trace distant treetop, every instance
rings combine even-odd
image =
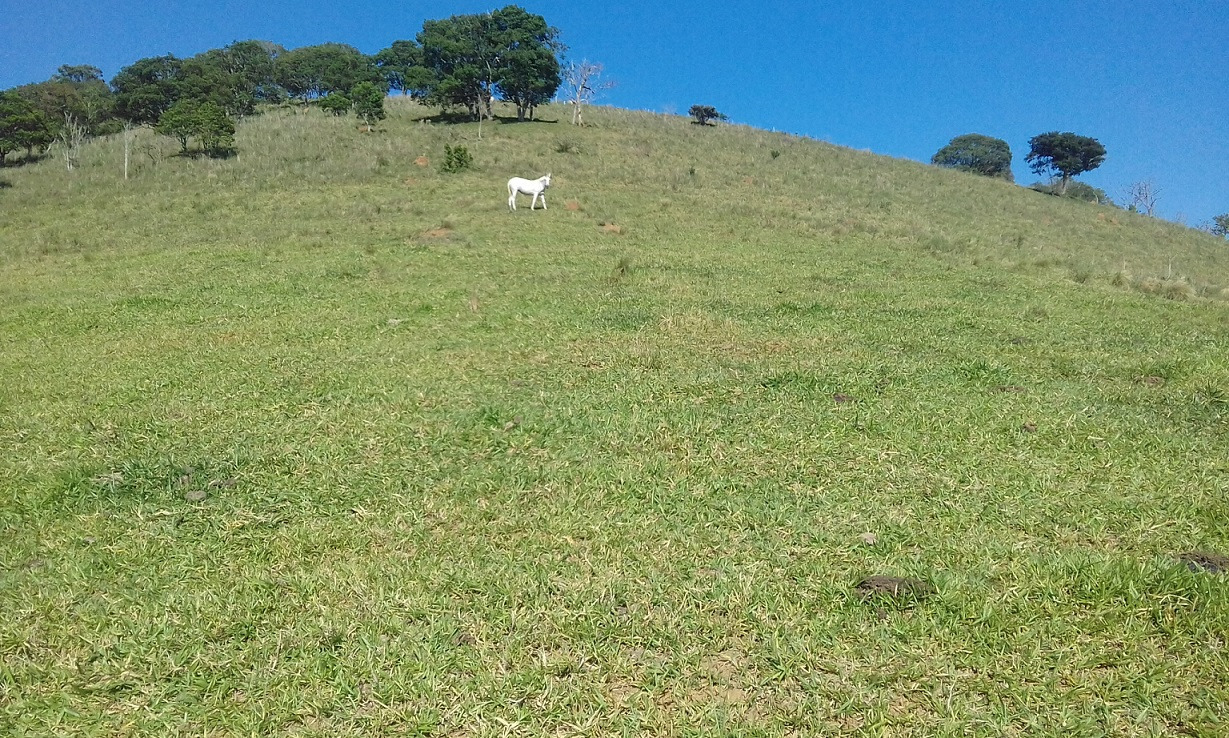
[[[940,166],[1013,181],[1011,166],[1012,154],[1007,142],[997,138],[973,133],[955,137],[932,157],[932,163]]]

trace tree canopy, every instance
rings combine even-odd
[[[14,92],[0,93],[0,166],[4,166],[7,155],[13,151],[23,148],[29,150],[49,145],[54,138],[50,119],[26,99]]]
[[[973,133],[955,137],[932,157],[932,163],[939,166],[1013,181],[1011,166],[1012,154],[1007,142],[997,138]]]
[[[338,92],[348,95],[356,85],[362,82],[371,82],[384,86],[385,80],[374,60],[353,47],[345,44],[329,43],[298,48],[278,55],[275,64],[275,75],[277,83],[291,96],[307,100]]]
[[[135,124],[155,124],[163,113],[179,98],[179,76],[183,61],[169,54],[161,57],[143,58],[124,68],[112,79],[111,86],[115,94],[115,111],[118,116]]]
[[[417,39],[422,52],[422,63],[427,71],[425,89],[427,101],[447,107],[463,107],[473,117],[491,114],[490,101],[498,94],[517,105],[518,119],[532,113],[532,108],[549,100],[562,82],[556,53],[562,48],[558,41],[558,30],[548,25],[542,17],[511,5],[489,13],[452,16],[446,19],[425,21]]]
[[[1103,163],[1107,151],[1096,139],[1069,132],[1049,132],[1035,136],[1029,141],[1030,151],[1026,158],[1033,172],[1039,175],[1060,176],[1058,194],[1064,194],[1072,177],[1095,169]]]

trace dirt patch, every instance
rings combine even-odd
[[[837,393],[833,395],[833,400],[838,404],[845,404],[849,403],[856,402],[856,398],[850,395],[842,393]]]
[[[1027,391],[1024,387],[1016,385],[1001,385],[994,388],[993,391],[999,393],[1023,393]]]
[[[744,184],[749,185],[754,185],[755,181],[754,177],[747,176],[742,179]]]
[[[452,229],[445,227],[440,227],[426,231],[421,235],[425,238],[434,239],[440,239],[449,237],[452,233]]]
[[[1021,427],[1021,431],[1028,433],[1034,433],[1038,431],[1038,427],[1035,423],[1031,422],[1025,422]]]
[[[623,227],[612,223],[601,224],[601,230],[605,233],[619,235],[623,234],[625,232]]]
[[[1176,558],[1184,563],[1191,571],[1204,572],[1216,574],[1229,572],[1229,556],[1205,551],[1196,551],[1177,554]]]
[[[582,208],[579,202],[575,200],[569,200],[565,202],[565,209],[569,211],[576,212],[581,211]]]
[[[427,156],[423,155],[418,157],[414,160],[414,164],[420,167],[424,168],[429,166],[430,162]]]
[[[407,179],[403,180],[403,184],[408,187],[414,186],[418,184],[418,180],[412,177]]]
[[[1159,376],[1145,376],[1141,375],[1134,378],[1134,381],[1138,384],[1153,387],[1164,385],[1164,379]]]
[[[873,575],[862,579],[854,588],[859,597],[867,602],[890,603],[901,605],[913,605],[933,595],[935,590],[931,584],[920,579],[885,575]]]

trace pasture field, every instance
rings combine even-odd
[[[1229,249],[1223,240],[1124,211],[1049,198],[1007,184],[741,126],[698,127],[679,117],[596,108],[589,129],[568,127],[568,111],[550,106],[531,124],[427,122],[429,111],[395,99],[376,134],[316,112],[273,111],[239,124],[237,157],[219,161],[172,156],[177,144],[140,132],[125,182],[119,138],[89,144],[75,173],[53,160],[3,171],[0,224],[0,734],[15,736],[779,736],[1226,735],[1229,724],[1229,578],[1179,560],[1184,551],[1229,554]],[[549,210],[506,212],[506,179],[550,173]],[[877,573],[917,580],[910,596],[868,595],[855,585]],[[455,175],[438,171],[445,143],[469,148],[476,167]]]

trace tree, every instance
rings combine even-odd
[[[1143,180],[1128,186],[1126,202],[1128,208],[1134,212],[1140,212],[1150,216],[1154,215],[1156,204],[1161,191],[1157,185],[1150,180]]]
[[[200,104],[196,116],[196,135],[205,153],[212,157],[224,157],[234,151],[235,124],[233,120],[222,107],[211,101],[207,101]]]
[[[1030,151],[1026,158],[1035,174],[1053,176],[1057,174],[1060,178],[1058,194],[1064,194],[1072,177],[1095,169],[1102,164],[1106,155],[1105,149],[1096,139],[1079,135],[1069,132],[1050,132],[1035,136],[1029,141]]]
[[[487,15],[456,15],[446,19],[425,21],[417,39],[423,50],[424,65],[431,73],[432,79],[426,95],[427,101],[445,108],[455,106],[465,107],[470,116],[477,118],[484,113],[490,115],[490,102],[498,58],[492,42]]]
[[[51,123],[47,116],[20,95],[12,91],[0,93],[0,167],[4,166],[8,153],[23,148],[32,153],[33,149],[47,146],[55,139]]]
[[[548,25],[542,16],[529,13],[518,6],[510,5],[491,14],[491,21],[498,61],[498,69],[494,80],[504,99],[516,104],[518,120],[531,117],[536,106],[549,102],[561,84],[560,68],[556,54],[562,47],[558,40],[559,30]]]
[[[1229,237],[1229,213],[1225,213],[1213,217],[1209,230],[1212,234],[1223,237]]]
[[[172,137],[179,141],[182,153],[187,153],[189,139],[196,139],[205,153],[211,156],[224,156],[234,149],[235,123],[222,107],[212,100],[200,101],[190,98],[185,98],[175,103],[163,113],[155,129],[158,133]]]
[[[276,81],[291,95],[305,101],[335,92],[349,93],[360,82],[384,83],[384,78],[373,59],[349,45],[331,43],[294,49],[278,56],[275,62]]]
[[[991,177],[995,177],[1013,181],[1011,168],[1012,156],[1009,145],[1003,140],[975,133],[955,137],[932,157],[932,164]]]
[[[80,157],[80,148],[88,133],[84,125],[75,118],[71,112],[64,112],[64,124],[58,137],[64,145],[64,154],[67,171],[72,171],[78,166]]]
[[[175,103],[162,113],[155,127],[157,133],[174,138],[180,142],[181,152],[186,154],[189,140],[198,133],[198,114],[201,103],[194,99],[188,98]]]
[[[111,86],[115,94],[115,111],[119,117],[139,125],[152,125],[157,123],[163,113],[179,99],[179,74],[183,61],[169,54],[161,57],[143,58],[124,68],[112,79]]]
[[[20,86],[13,90],[32,104],[46,116],[58,134],[61,123],[68,114],[92,136],[108,131],[108,122],[113,120],[114,100],[110,89],[100,77],[101,73],[96,67],[86,65],[78,66],[63,65],[52,78],[44,82]]]
[[[566,99],[573,107],[572,124],[583,126],[583,107],[593,103],[600,93],[613,88],[617,84],[613,81],[602,81],[601,76],[604,71],[603,65],[583,59],[578,62],[570,62],[564,67],[562,76]]]
[[[691,106],[688,113],[694,118],[693,123],[701,125],[708,125],[711,120],[726,120],[727,116],[719,112],[712,106],[696,104]]]
[[[532,114],[533,107],[548,101],[558,88],[560,81],[556,52],[562,48],[557,39],[559,31],[547,25],[542,17],[510,5],[500,10],[482,14],[452,16],[446,19],[425,21],[417,39],[422,49],[423,65],[430,73],[426,99],[430,102],[445,107],[460,106],[476,119],[491,116],[491,102],[497,93],[517,105],[518,119]]]
[[[92,81],[102,81],[102,71],[97,67],[90,65],[66,65],[58,66],[57,73],[53,78],[53,81],[62,81],[74,83],[84,83]]]
[[[361,82],[354,87],[352,94],[355,112],[358,118],[365,122],[368,132],[372,131],[375,123],[386,118],[383,102],[385,93],[372,82]]]
[[[336,116],[341,116],[349,113],[353,106],[352,100],[341,92],[331,93],[320,100],[318,104],[320,108],[329,112]]]
[[[397,40],[388,48],[378,52],[374,58],[376,65],[384,77],[389,89],[399,90],[404,94],[419,98],[424,96],[431,85],[432,76],[429,69],[424,66],[422,49],[414,40]]]

